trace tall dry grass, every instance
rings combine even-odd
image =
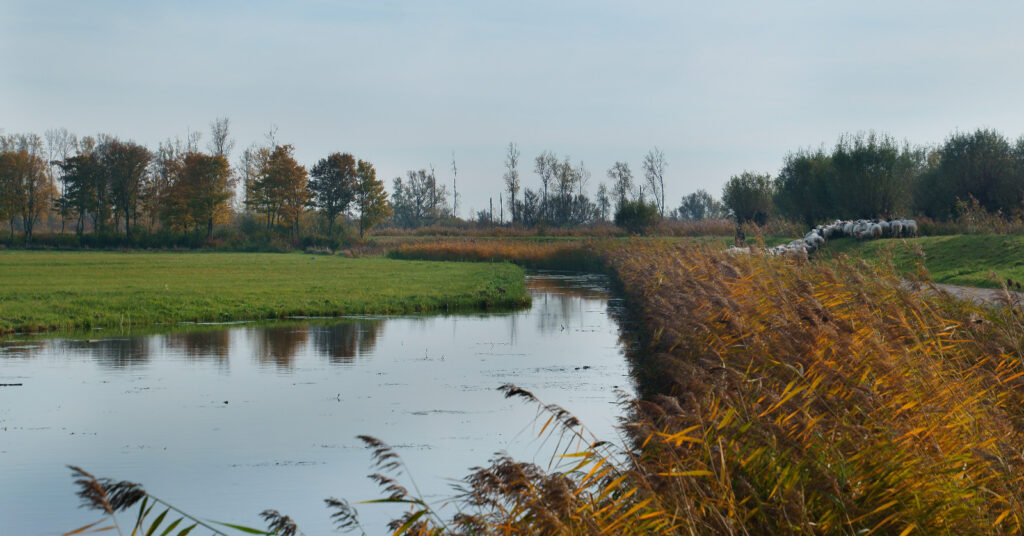
[[[1024,368],[1020,360],[1024,338],[1024,315],[1019,307],[988,308],[921,291],[899,279],[893,270],[846,258],[815,263],[757,256],[731,257],[704,246],[646,241],[630,244],[588,243],[572,253],[601,264],[616,278],[640,327],[644,348],[636,357],[643,399],[631,402],[625,426],[628,445],[612,445],[591,437],[566,409],[544,404],[527,391],[507,384],[504,394],[537,405],[542,434],[559,446],[553,469],[498,456],[465,478],[461,495],[452,501],[460,513],[447,520],[398,481],[408,470],[388,446],[372,438],[363,438],[373,452],[385,501],[406,504],[410,510],[391,526],[397,534],[743,534],[864,534],[1018,534],[1024,519]],[[513,255],[504,245],[464,243],[453,249],[435,250],[437,255],[548,259],[559,250],[524,248]],[[340,528],[359,528],[354,510],[347,502],[329,500]]]
[[[631,443],[624,457],[586,442],[560,408],[547,408],[562,441],[568,433],[574,447],[562,455],[579,464],[551,472],[501,457],[469,477],[463,507],[480,510],[461,525],[439,527],[423,521],[421,531],[510,534],[1015,534],[1021,531],[1024,463],[1024,368],[1020,361],[1024,331],[1019,310],[986,308],[920,292],[903,284],[891,269],[873,267],[849,258],[815,264],[760,257],[732,258],[700,246],[647,242],[624,247],[590,246],[583,252],[599,256],[618,281],[642,327],[647,347],[640,360],[643,400],[636,403],[626,426]],[[511,394],[533,399],[529,394],[509,387]]]
[[[998,534],[1020,532],[1024,491],[1021,482],[1024,411],[1024,368],[1020,363],[1022,332],[1016,316],[939,298],[927,298],[902,284],[894,273],[845,258],[830,264],[797,263],[761,257],[727,258],[706,248],[654,244],[609,252],[610,264],[642,321],[651,346],[644,364],[658,394],[640,404],[630,431],[641,450],[639,466],[650,478],[645,482],[689,530],[697,533],[920,534]]]
[[[484,262],[511,262],[525,267],[539,269],[584,270],[592,270],[599,267],[600,258],[593,254],[593,244],[588,241],[559,241],[549,242],[493,239],[466,239],[462,240],[435,241],[422,243],[402,244],[390,250],[386,256],[399,259],[438,260]]]

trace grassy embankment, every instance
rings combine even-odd
[[[134,326],[191,321],[259,320],[295,316],[334,316],[348,314],[390,314],[518,307],[528,303],[522,268],[506,264],[407,262],[381,258],[350,258],[294,254],[203,253],[151,253],[0,251],[0,333],[112,326]]]
[[[648,345],[637,358],[644,399],[636,404],[626,427],[631,444],[626,452],[587,442],[574,419],[557,406],[544,409],[556,424],[545,429],[570,444],[565,460],[575,465],[552,474],[502,457],[466,479],[472,494],[460,506],[464,514],[440,532],[479,532],[484,525],[507,534],[1017,534],[1024,528],[1024,454],[1019,447],[1024,441],[1024,324],[1011,310],[987,308],[946,298],[923,296],[900,285],[897,273],[841,256],[830,262],[801,263],[772,257],[729,257],[700,246],[652,242],[623,247],[594,244],[574,246],[573,256],[592,255],[620,284]],[[432,251],[427,244],[405,248],[404,256],[471,258],[473,245]],[[521,254],[533,264],[571,254],[553,247],[545,255],[530,247]],[[514,245],[479,250],[478,257],[516,258]],[[440,525],[423,515],[411,532],[426,533]],[[534,401],[531,394],[509,387],[505,393]]]
[[[980,287],[998,287],[1009,278],[1015,281],[1024,281],[1024,235],[951,235],[899,240],[883,240],[859,242],[852,239],[835,240],[828,244],[827,250],[844,253],[870,260],[891,260],[897,269],[903,273],[914,272],[921,263],[928,271],[932,280],[941,283]]]

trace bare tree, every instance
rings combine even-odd
[[[629,167],[628,163],[616,161],[607,173],[608,178],[612,181],[612,185],[611,189],[617,210],[627,201],[634,191],[634,187],[632,173]]]
[[[509,196],[509,203],[513,224],[519,223],[519,219],[517,215],[516,200],[520,187],[520,182],[518,168],[518,164],[520,156],[520,151],[515,143],[510,142],[507,149],[505,164],[506,171],[503,176],[505,184],[506,190]]]
[[[226,117],[215,119],[210,125],[211,140],[208,144],[208,150],[214,155],[229,158],[231,152],[235,146],[235,141],[229,138],[230,120]]]
[[[591,172],[586,167],[582,159],[576,169],[578,193],[579,197],[584,197],[587,184],[588,184],[592,176]]]
[[[194,153],[199,152],[199,142],[201,138],[202,133],[198,131],[191,131],[190,129],[186,132],[185,145],[185,152]]]
[[[44,135],[47,151],[47,159],[50,182],[55,185],[60,182],[59,192],[61,197],[55,202],[56,208],[61,218],[61,235],[65,229],[66,219],[69,213],[69,207],[65,201],[66,186],[63,180],[59,180],[57,171],[61,162],[70,157],[78,149],[78,141],[77,136],[71,133],[65,128],[47,130]]]
[[[540,217],[546,220],[549,216],[549,188],[560,163],[556,155],[549,151],[545,151],[535,158],[535,171],[540,177],[543,189],[542,194],[542,213]]]
[[[598,212],[598,219],[603,222],[608,220],[611,202],[609,196],[609,192],[607,187],[603,182],[598,186],[596,203]]]
[[[655,147],[648,152],[643,161],[643,166],[646,184],[649,188],[655,203],[659,208],[662,217],[664,217],[665,209],[664,174],[667,165],[663,151]]]
[[[457,190],[457,169],[454,150],[452,151],[451,168],[453,176],[453,198],[452,217],[457,219],[458,215],[457,211],[458,209],[458,198],[459,196]]]
[[[277,141],[278,125],[271,125],[268,130],[264,135],[266,142],[266,147],[272,148],[277,146]]]

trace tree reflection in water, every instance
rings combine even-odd
[[[152,337],[134,337],[130,338],[95,339],[91,340],[67,340],[63,342],[67,350],[88,353],[99,365],[109,368],[126,368],[144,365],[148,364],[150,358]]]
[[[250,334],[250,339],[254,356],[261,365],[274,365],[279,369],[290,369],[294,367],[295,358],[300,349],[307,343],[309,336],[309,331],[307,327],[287,326],[267,326],[247,330]]]
[[[367,319],[322,326],[314,326],[310,328],[313,335],[313,344],[319,354],[326,356],[331,364],[340,365],[352,364],[357,356],[372,352],[376,346],[378,337],[382,334],[383,321],[376,319]]]
[[[186,358],[192,360],[214,360],[226,364],[229,355],[231,332],[227,330],[218,330],[214,331],[203,331],[176,333],[167,334],[164,339],[167,348],[178,351]]]

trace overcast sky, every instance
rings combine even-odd
[[[592,192],[615,160],[628,161],[638,176],[644,152],[656,145],[666,153],[668,204],[701,187],[718,196],[728,176],[747,170],[776,172],[788,150],[833,143],[840,134],[872,129],[920,144],[936,144],[952,131],[991,126],[1016,139],[1024,130],[1024,2],[761,2],[641,2],[640,8],[623,2],[481,1],[450,2],[332,1],[280,2],[0,1],[0,126],[7,134],[64,127],[80,135],[106,132],[154,147],[160,140],[207,128],[214,117],[229,116],[239,148],[261,140],[271,124],[278,126],[278,141],[295,145],[297,158],[308,166],[332,151],[349,152],[373,162],[386,182],[408,170],[435,165],[439,178],[451,182],[450,161],[454,151],[459,170],[460,214],[486,207],[491,195],[497,204],[506,145],[513,140],[522,148],[524,186],[538,186],[531,160],[544,149],[584,162],[593,174]]]

